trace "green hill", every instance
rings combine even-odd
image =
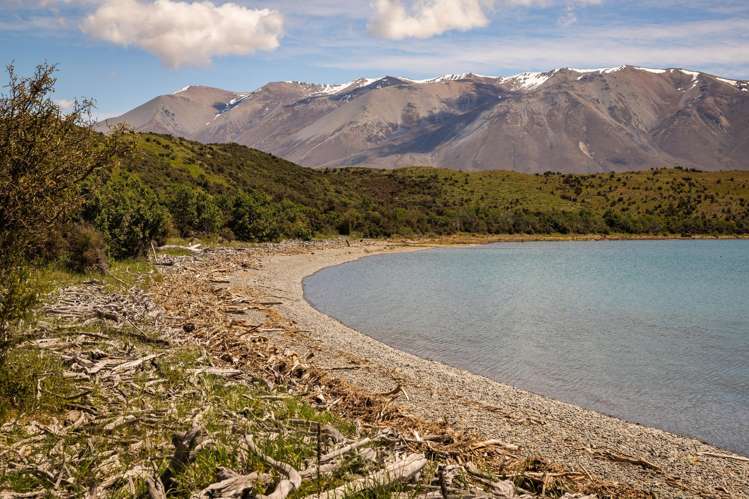
[[[677,168],[628,173],[581,175],[548,173],[537,175],[500,171],[470,173],[424,167],[384,170],[355,168],[320,170],[304,168],[269,154],[234,144],[203,144],[157,134],[137,134],[136,153],[124,168],[141,178],[171,210],[176,226],[183,234],[201,231],[178,220],[179,203],[175,203],[175,192],[190,190],[209,197],[223,215],[221,224],[233,230],[231,212],[236,206],[231,202],[241,194],[250,195],[257,207],[273,210],[282,205],[284,210],[265,213],[283,225],[266,237],[254,237],[252,233],[234,234],[243,239],[260,239],[304,235],[356,233],[366,237],[467,232],[498,234],[515,233],[743,234],[749,232],[749,172],[702,172]]]

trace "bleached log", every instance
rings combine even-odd
[[[266,478],[266,475],[255,472],[248,475],[241,475],[226,468],[219,470],[218,477],[220,481],[210,485],[197,494],[192,496],[197,499],[206,499],[218,497],[227,499],[245,497],[252,492],[257,482]]]
[[[699,454],[700,456],[716,458],[723,459],[734,460],[744,462],[749,462],[749,458],[741,456],[729,454],[716,453],[710,452],[700,452]]]
[[[164,354],[152,354],[135,360],[123,363],[118,365],[113,368],[113,372],[121,372],[126,371],[133,370],[139,367],[143,364],[150,361],[163,355]]]
[[[324,498],[322,499],[341,499],[373,487],[387,486],[396,482],[409,480],[421,471],[428,461],[423,454],[411,454],[405,458],[389,465],[385,468],[360,479],[352,481],[337,488],[308,496],[304,499]]]
[[[507,443],[497,439],[492,439],[484,441],[475,443],[470,446],[470,450],[476,450],[488,447],[501,447],[507,450],[516,451],[520,449],[520,447],[516,445]]]
[[[245,441],[249,449],[256,454],[265,462],[272,467],[284,473],[288,478],[280,481],[272,493],[266,496],[258,495],[257,497],[263,499],[284,499],[294,490],[298,489],[301,485],[302,479],[298,471],[288,464],[276,460],[262,452],[254,442],[252,435],[246,435]]]
[[[336,450],[330,452],[320,457],[320,463],[322,464],[368,444],[374,440],[367,438],[363,439]]]
[[[162,481],[158,478],[154,479],[149,476],[146,480],[147,488],[150,499],[166,499],[166,493]]]
[[[208,368],[192,369],[188,370],[188,373],[193,374],[207,374],[225,378],[232,378],[237,377],[242,375],[242,371],[237,369],[212,367],[206,367]]]

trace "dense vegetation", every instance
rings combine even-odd
[[[749,232],[749,172],[701,172],[674,168],[631,173],[582,175],[556,174],[532,175],[501,171],[468,173],[434,168],[409,168],[393,170],[351,169],[317,170],[303,168],[269,154],[234,144],[206,145],[167,136],[144,134],[136,136],[135,154],[121,172],[114,172],[112,183],[121,175],[134,175],[155,192],[160,204],[171,212],[172,232],[183,236],[211,234],[248,241],[336,234],[376,237],[465,232],[496,234],[600,233],[649,234],[744,234]]]
[[[94,131],[90,118],[91,101],[78,101],[66,114],[51,99],[55,83],[54,66],[40,65],[33,76],[23,77],[17,75],[11,64],[8,69],[8,93],[0,98],[0,370],[6,353],[19,339],[15,332],[17,326],[25,317],[36,300],[36,290],[29,284],[30,260],[45,255],[55,241],[66,235],[81,233],[76,230],[62,230],[62,226],[76,219],[85,199],[80,185],[99,171],[112,169],[117,159],[127,153],[120,140],[122,134],[118,131],[104,137]],[[83,237],[74,242],[82,254],[88,251]],[[58,238],[48,234],[60,234]]]

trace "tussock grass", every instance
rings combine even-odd
[[[8,355],[3,369],[0,369],[0,422],[4,422],[10,418],[30,412],[46,415],[58,414],[64,407],[66,398],[74,393],[74,384],[63,377],[63,365],[59,357],[39,349],[31,347],[12,349]]]

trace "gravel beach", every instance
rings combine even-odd
[[[313,308],[304,298],[303,279],[321,269],[378,253],[425,249],[417,245],[377,242],[338,242],[301,245],[290,250],[263,252],[258,269],[232,275],[232,288],[260,293],[279,300],[274,310],[295,325],[295,333],[279,335],[272,340],[281,346],[295,349],[301,355],[312,355],[311,362],[366,391],[383,394],[399,386],[403,389],[397,402],[405,412],[427,420],[446,421],[457,429],[520,446],[522,454],[542,457],[575,471],[581,471],[598,479],[625,485],[645,496],[670,497],[749,497],[749,460],[693,439],[632,423],[505,385],[471,373],[396,350],[350,328]]]

